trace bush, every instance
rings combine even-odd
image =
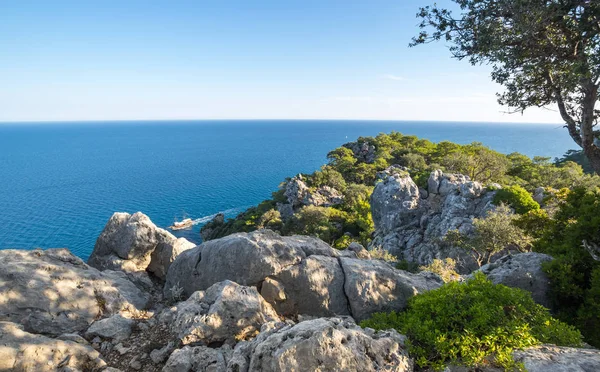
[[[510,370],[516,367],[511,355],[514,349],[527,347],[542,343],[552,343],[558,345],[580,346],[581,342],[581,334],[576,329],[552,318],[547,309],[535,303],[528,292],[521,290],[491,283],[483,274],[477,273],[474,278],[464,283],[454,282],[448,283],[440,288],[412,297],[405,312],[377,313],[370,319],[362,321],[360,325],[378,330],[393,328],[408,337],[409,353],[414,357],[419,367],[440,370],[447,364],[463,364],[467,366],[480,366],[491,362]]]
[[[419,267],[420,270],[432,272],[439,275],[445,283],[458,280],[462,277],[455,271],[456,267],[456,261],[451,258],[445,258],[444,260],[438,259],[434,259],[432,263],[426,266]]]
[[[462,234],[456,230],[452,230],[448,232],[444,239],[446,243],[463,248],[469,251],[479,266],[489,263],[492,257],[496,254],[508,248],[515,248],[521,251],[527,250],[531,244],[531,237],[515,224],[517,218],[508,207],[502,204],[492,211],[489,211],[484,218],[475,218],[473,221],[474,230],[472,234]]]
[[[540,205],[534,200],[529,192],[520,186],[516,185],[513,185],[497,191],[492,202],[496,205],[499,205],[503,203],[511,206],[517,214],[524,214],[532,210],[540,209]]]
[[[376,247],[369,250],[372,259],[375,259],[382,260],[390,262],[394,262],[398,261],[398,258],[382,248],[378,247]]]
[[[580,188],[569,192],[545,230],[542,237],[537,241],[534,247],[536,251],[552,255],[555,259],[542,265],[550,280],[550,299],[559,319],[579,327],[584,335],[586,342],[600,348],[600,310],[598,304],[600,304],[600,261],[595,260],[585,246],[596,246],[600,245],[599,229],[600,225],[600,190],[590,191]]]

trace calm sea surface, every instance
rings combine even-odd
[[[466,123],[353,121],[226,121],[164,122],[0,124],[0,248],[67,247],[86,260],[105,223],[114,211],[145,212],[158,226],[165,227],[185,215],[197,220],[194,229],[175,233],[199,243],[199,227],[217,212],[224,212],[230,217],[270,196],[284,178],[302,172],[312,172],[325,163],[327,151],[361,136],[370,136],[394,130],[436,141],[447,140],[460,143],[481,142],[500,152],[508,153],[516,151],[532,156],[536,155],[556,157],[575,146],[564,129],[557,125]]]

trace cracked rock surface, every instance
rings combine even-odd
[[[462,272],[470,272],[478,268],[473,259],[464,249],[453,247],[442,247],[440,242],[449,230],[455,230],[468,234],[473,230],[472,219],[484,217],[488,211],[496,207],[491,203],[496,192],[487,190],[478,182],[472,181],[466,176],[458,174],[450,174],[437,170],[431,173],[426,191],[417,186],[408,173],[395,166],[391,166],[380,174],[381,181],[376,186],[371,197],[371,207],[375,228],[375,236],[370,246],[381,247],[400,259],[423,265],[429,264],[436,258],[454,258]]]
[[[439,287],[443,282],[434,274],[414,274],[400,270],[380,261],[359,259],[353,251],[340,252],[318,239],[302,236],[283,237],[269,230],[260,230],[250,233],[240,233],[207,242],[180,255],[171,266],[165,286],[165,297],[172,297],[176,294],[182,294],[185,299],[196,291],[203,290],[220,281],[229,280],[248,286],[256,286],[278,313],[285,316],[301,315],[320,316],[351,315],[360,321],[374,312],[392,309],[398,310],[406,306],[407,299],[423,291]]]

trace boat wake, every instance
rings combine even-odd
[[[226,217],[229,215],[237,214],[243,210],[247,209],[247,207],[236,207],[238,208],[233,208],[229,209],[210,215],[198,218],[193,220],[191,224],[196,225],[206,223],[210,221],[216,216],[220,213],[223,213]]]

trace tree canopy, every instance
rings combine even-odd
[[[473,64],[488,63],[492,68],[491,79],[506,88],[498,95],[499,103],[506,105],[514,112],[521,112],[530,107],[543,107],[556,105],[567,130],[577,145],[582,148],[596,173],[600,173],[600,149],[595,141],[599,133],[595,129],[600,113],[595,107],[599,98],[598,93],[600,78],[600,2],[596,0],[453,0],[460,8],[457,16],[450,10],[433,6],[422,7],[417,15],[422,21],[420,34],[413,39],[411,46],[442,40],[449,43],[452,56],[459,59],[467,59]]]

